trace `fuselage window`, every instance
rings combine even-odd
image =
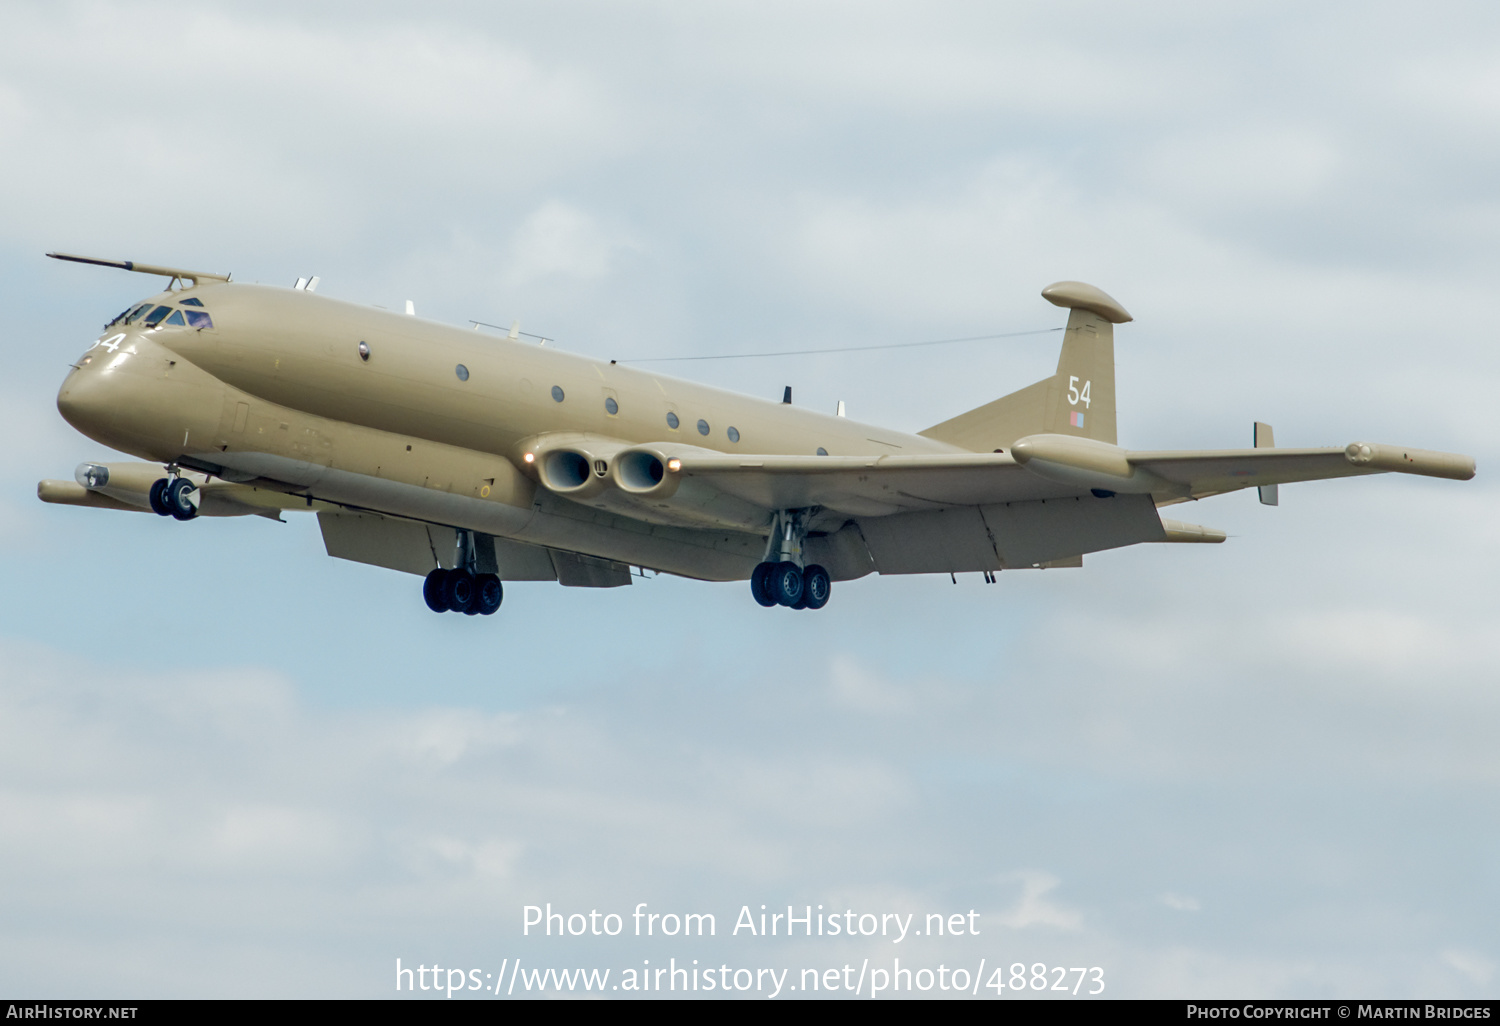
[[[198,310],[188,310],[184,312],[188,325],[197,329],[212,328],[213,326],[210,316],[206,311]]]
[[[732,426],[728,428],[726,433],[729,441],[732,443],[738,443],[740,440],[740,434],[735,427]]]
[[[469,371],[467,367],[461,363],[456,366],[455,371],[457,376],[460,381],[467,381],[469,378]]]
[[[697,423],[697,429],[700,435],[707,436],[710,431],[710,426],[706,420],[700,419]]]
[[[146,327],[155,327],[171,312],[171,308],[166,306],[158,306],[145,317],[143,322]]]
[[[607,397],[604,404],[608,414],[613,416],[618,414],[619,408],[617,401],[612,397]]]
[[[564,390],[559,386],[554,385],[551,389],[551,395],[554,401],[558,403],[562,403],[565,397]]]
[[[186,322],[182,311],[177,310],[172,312],[165,322],[166,325],[181,326],[185,326]]]
[[[201,301],[195,297],[188,297],[180,300],[181,305],[202,307],[203,305]]]
[[[666,421],[670,429],[677,430],[680,425],[679,417],[673,412],[668,412],[666,416]]]

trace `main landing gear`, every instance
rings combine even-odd
[[[750,580],[752,595],[759,604],[765,607],[779,605],[794,609],[819,609],[826,605],[831,595],[831,579],[826,569],[816,564],[804,564],[803,552],[806,535],[806,510],[779,511],[775,516],[765,558],[753,571]]]
[[[162,516],[171,516],[181,521],[190,520],[198,516],[199,499],[197,486],[191,481],[176,474],[175,469],[169,468],[171,476],[154,481],[149,491],[149,502],[152,510]]]
[[[426,576],[423,586],[423,597],[428,607],[435,612],[453,611],[473,615],[491,615],[500,608],[503,598],[503,585],[497,573],[480,570],[472,531],[458,530],[456,565],[453,569],[435,569]]]

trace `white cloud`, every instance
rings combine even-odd
[[[1062,930],[1077,930],[1082,926],[1083,917],[1078,911],[1067,909],[1053,902],[1047,895],[1062,882],[1055,876],[1046,872],[1029,871],[1013,874],[1021,883],[1021,893],[1016,905],[999,917],[1004,926],[1017,930],[1040,927]]]
[[[1494,961],[1475,951],[1463,949],[1448,949],[1441,954],[1443,961],[1469,978],[1476,984],[1486,986],[1495,975],[1496,965]]]
[[[607,232],[588,213],[560,200],[549,200],[534,211],[522,222],[511,241],[500,279],[507,288],[518,291],[533,287],[543,279],[559,275],[587,281],[604,277],[613,269],[617,252],[636,248],[634,243],[621,234]]]
[[[1162,902],[1168,907],[1177,911],[1192,912],[1201,911],[1201,904],[1199,900],[1193,897],[1172,892],[1167,892],[1161,896]]]

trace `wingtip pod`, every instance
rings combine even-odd
[[[1161,517],[1161,522],[1164,532],[1164,541],[1174,543],[1222,543],[1227,539],[1227,533],[1221,530]]]
[[[88,507],[142,512],[142,507],[126,503],[106,495],[91,490],[75,482],[49,479],[38,482],[37,493],[39,500],[47,503]]]
[[[1123,323],[1133,321],[1132,316],[1113,298],[1095,286],[1075,281],[1061,281],[1048,286],[1042,290],[1042,296],[1055,305],[1063,308],[1088,310],[1113,323]]]
[[[1469,480],[1475,476],[1476,466],[1473,457],[1457,454],[1429,451],[1375,443],[1353,442],[1346,447],[1345,456],[1352,465],[1371,470],[1408,473],[1457,480]]]

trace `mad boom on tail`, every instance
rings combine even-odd
[[[1140,453],[1116,445],[1113,330],[1132,318],[1104,292],[1079,282],[1057,282],[1042,295],[1070,313],[1055,375],[913,436],[561,352],[321,297],[304,280],[292,289],[230,283],[227,275],[48,254],[64,259],[168,276],[168,289],[115,317],[66,377],[56,401],[63,416],[85,435],[150,463],[85,463],[70,481],[42,481],[38,493],[47,502],[156,513],[178,519],[315,510],[330,555],[424,575],[424,596],[431,609],[493,614],[503,598],[502,580],[554,580],[568,586],[607,587],[630,583],[632,566],[706,580],[747,580],[760,604],[820,609],[835,582],[870,574],[953,573],[1080,565],[1083,554],[1143,542],[1221,542],[1223,533],[1160,517],[1158,507],[1253,486],[1272,504],[1281,483],[1394,471],[1463,480],[1475,473],[1470,457],[1358,441],[1342,448],[1274,449],[1269,427],[1257,424],[1254,449]]]

